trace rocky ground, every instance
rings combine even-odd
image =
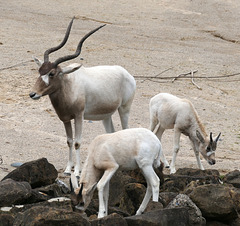
[[[215,135],[222,132],[216,155],[217,164],[211,167],[203,160],[204,167],[208,169],[217,169],[222,173],[226,173],[232,170],[239,169],[240,161],[239,145],[240,141],[240,110],[239,106],[240,96],[239,86],[240,75],[220,77],[226,75],[232,75],[240,72],[238,65],[240,58],[239,49],[240,37],[239,33],[240,23],[240,2],[220,0],[197,1],[185,0],[173,1],[169,0],[161,1],[148,0],[134,1],[120,0],[116,2],[102,1],[62,1],[13,0],[0,2],[0,52],[1,56],[0,65],[0,154],[2,161],[0,168],[0,179],[13,170],[10,163],[17,162],[24,162],[45,157],[57,168],[61,175],[66,165],[68,157],[64,127],[56,115],[47,96],[37,101],[31,100],[28,95],[38,75],[37,68],[32,61],[32,55],[41,58],[46,49],[59,43],[71,18],[76,16],[69,42],[63,49],[51,55],[50,60],[74,51],[79,39],[89,31],[102,24],[108,25],[89,38],[84,44],[81,55],[84,59],[81,63],[85,66],[104,65],[120,65],[126,68],[137,80],[137,89],[130,117],[130,127],[149,127],[149,117],[148,106],[150,98],[160,92],[167,92],[190,99],[195,106],[207,130]],[[85,121],[81,149],[82,163],[86,157],[88,145],[95,136],[104,132],[101,122],[92,122]],[[181,142],[181,149],[176,164],[176,168],[186,167],[197,168],[196,160],[187,138],[182,135]],[[171,160],[173,131],[168,130],[163,137],[163,148],[168,160]],[[195,77],[195,86],[189,78],[184,78],[171,82],[173,77],[196,70]],[[118,116],[116,113],[113,118],[117,130],[121,129]],[[149,80],[146,76],[168,77],[164,79]],[[80,62],[79,58],[72,62]]]

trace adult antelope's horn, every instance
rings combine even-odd
[[[64,46],[68,39],[71,29],[73,21],[75,18],[74,16],[68,26],[67,30],[65,34],[65,36],[63,40],[58,46],[54,47],[53,47],[49,49],[44,52],[44,62],[48,62],[49,60],[49,54],[58,50]]]
[[[54,62],[55,67],[56,66],[61,63],[75,58],[79,56],[81,52],[81,50],[83,43],[87,38],[100,29],[106,25],[106,24],[100,26],[99,27],[94,29],[94,30],[91,31],[83,37],[80,41],[78,45],[75,53],[74,54],[65,56],[58,59]]]

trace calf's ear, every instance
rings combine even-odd
[[[201,143],[204,143],[205,141],[201,133],[197,130],[196,131],[196,135],[198,139],[199,139]]]

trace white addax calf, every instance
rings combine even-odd
[[[43,96],[48,95],[55,110],[59,118],[64,124],[66,132],[69,149],[69,160],[65,172],[66,174],[70,174],[73,166],[72,154],[73,146],[75,146],[76,152],[76,163],[74,173],[78,177],[80,169],[80,148],[83,123],[83,119],[92,120],[102,120],[104,126],[107,133],[114,132],[114,127],[112,121],[112,114],[118,110],[123,130],[128,128],[128,121],[130,109],[134,96],[136,87],[136,83],[133,77],[125,69],[120,66],[108,66],[84,67],[79,64],[72,64],[64,68],[59,67],[60,63],[76,58],[80,53],[83,42],[92,34],[104,26],[98,27],[87,34],[80,40],[76,52],[72,55],[65,56],[58,59],[53,63],[49,61],[49,54],[63,47],[69,36],[73,20],[72,20],[69,25],[62,43],[55,47],[45,51],[44,56],[44,63],[37,59],[35,61],[39,67],[39,76],[30,95],[32,99],[36,100]],[[74,120],[75,126],[75,140],[73,140],[73,134],[71,120]]]
[[[167,93],[160,93],[153,97],[150,101],[150,130],[155,132],[158,138],[161,140],[163,132],[167,129],[174,129],[174,146],[173,155],[170,167],[170,173],[176,173],[175,165],[176,157],[179,150],[180,146],[179,146],[181,133],[188,136],[193,146],[194,153],[195,153],[198,165],[200,169],[205,170],[200,160],[199,153],[201,153],[204,158],[211,165],[215,164],[215,153],[217,145],[217,142],[221,134],[221,133],[213,140],[211,132],[209,137],[208,137],[196,111],[193,105],[189,100],[185,99],[181,99],[177,97]]]
[[[142,214],[146,207],[152,195],[153,201],[158,202],[160,180],[152,167],[156,168],[160,166],[161,144],[159,140],[154,133],[147,129],[141,128],[136,128],[123,130],[110,134],[98,135],[91,143],[88,150],[88,155],[82,170],[80,180],[78,185],[76,176],[72,173],[70,183],[72,192],[73,192],[72,199],[78,209],[85,211],[89,204],[93,195],[93,193],[96,187],[98,188],[99,204],[99,209],[98,218],[105,217],[108,213],[108,207],[109,185],[110,180],[117,170],[132,170],[138,167],[140,168],[147,182],[147,190],[142,203],[136,213],[138,215]]]

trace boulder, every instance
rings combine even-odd
[[[230,226],[239,226],[240,224],[240,215],[239,218],[235,219],[232,221],[231,220]]]
[[[3,226],[9,226],[13,225],[14,220],[14,216],[10,215],[12,214],[1,213],[0,211],[0,225]]]
[[[109,205],[112,206],[119,206],[120,202],[121,199],[124,193],[124,188],[126,184],[131,183],[136,183],[136,179],[133,178],[129,176],[127,172],[119,171],[117,171],[114,175],[110,181],[109,196]]]
[[[10,178],[16,181],[24,181],[29,182],[33,189],[34,188],[49,185],[53,183],[56,179],[58,175],[58,173],[54,166],[48,162],[47,158],[42,158],[40,159],[25,163],[18,168],[14,170],[7,175],[1,180],[7,180],[5,179]]]
[[[123,217],[116,213],[112,213],[114,214],[111,214],[105,217],[99,219],[93,220],[91,222],[91,226],[114,226],[112,225],[117,226],[128,226],[127,222],[126,221]]]
[[[189,195],[192,200],[200,209],[202,213],[205,218],[209,218],[215,220],[228,221],[237,218],[237,208],[236,203],[240,201],[238,201],[233,198],[235,194],[236,199],[238,197],[235,191],[231,187],[220,185],[214,184],[210,184],[208,185],[204,185],[196,187]]]
[[[128,213],[131,215],[134,215],[140,206],[141,202],[142,203],[144,196],[146,192],[146,189],[144,185],[137,183],[130,183],[124,186],[125,191],[124,194],[120,201],[120,205],[119,208]]]
[[[145,213],[141,215],[137,215],[129,217],[124,218],[127,222],[128,226],[186,226],[190,225],[189,222],[189,217],[187,208],[177,208],[173,209],[166,209],[153,211]]]
[[[155,202],[151,200],[150,200],[144,212],[144,213],[153,211],[163,209],[163,204],[160,202]]]
[[[53,225],[59,226],[74,225],[78,225],[87,226],[91,225],[89,221],[79,214],[68,210],[58,208],[42,206],[35,206],[17,215],[14,221],[14,226],[26,225],[31,226],[43,226],[48,225],[55,226]]]
[[[145,178],[142,173],[140,169],[138,168],[134,170],[132,170],[127,172],[128,175],[136,180],[136,183],[140,183],[146,186],[147,186],[147,184]],[[161,186],[164,182],[163,166],[163,162],[160,166],[160,167],[154,169],[156,173],[160,180],[160,182]]]
[[[201,177],[199,178],[204,177],[202,178],[212,176],[214,177],[211,177],[216,179],[216,182],[218,182],[218,178],[220,175],[218,170],[212,169],[203,170],[199,169],[189,168],[179,168],[175,174],[173,175],[183,175],[191,177],[193,177],[194,180],[194,177]]]
[[[25,203],[27,199],[31,196],[31,187],[29,183],[27,182],[18,182],[11,179],[7,179],[5,180],[0,182],[0,207],[7,206],[9,206],[17,204],[21,204]]]
[[[48,208],[52,207],[61,209],[70,210],[72,211],[71,201],[69,198],[61,197],[57,197],[59,198],[54,198],[47,201],[40,202],[31,204],[19,205],[14,205],[0,208],[0,215],[5,214],[11,215],[12,216],[16,216],[16,214],[23,212],[34,207],[39,207],[39,206]]]
[[[45,186],[39,188],[35,188],[34,190],[39,193],[42,193],[46,195],[50,198],[60,197],[64,195],[61,188],[57,183],[53,183],[53,184]]]
[[[207,226],[229,226],[229,224],[227,224],[217,221],[208,221],[207,224]]]
[[[189,221],[190,225],[202,226],[206,225],[206,221],[205,218],[202,217],[202,214],[200,210],[192,201],[187,195],[183,194],[179,194],[171,201],[167,207],[168,209],[175,208],[185,207],[188,209],[189,217]]]
[[[178,193],[172,192],[160,192],[159,197],[159,202],[160,202],[162,203],[164,208],[178,195]]]
[[[125,212],[118,207],[113,207],[109,206],[108,211],[109,214],[115,213],[121,215],[122,217],[126,217],[130,216],[129,213]]]
[[[205,170],[186,168],[179,168],[175,174],[165,175],[165,181],[162,187],[163,192],[164,191],[171,192],[175,192],[179,193],[185,190],[188,184],[194,181],[196,181],[198,185],[209,184],[219,184],[220,179],[220,175],[218,171],[216,170]]]
[[[240,172],[239,170],[235,170],[225,175],[224,179],[224,183],[232,184],[234,187],[239,188],[240,188]]]
[[[216,170],[205,170],[186,168],[179,168],[175,174],[165,175],[165,181],[162,187],[163,192],[164,191],[171,192],[176,192],[178,193],[184,191],[189,183],[190,183],[196,180],[199,185],[208,184],[219,184],[220,178],[219,179],[220,173]]]

